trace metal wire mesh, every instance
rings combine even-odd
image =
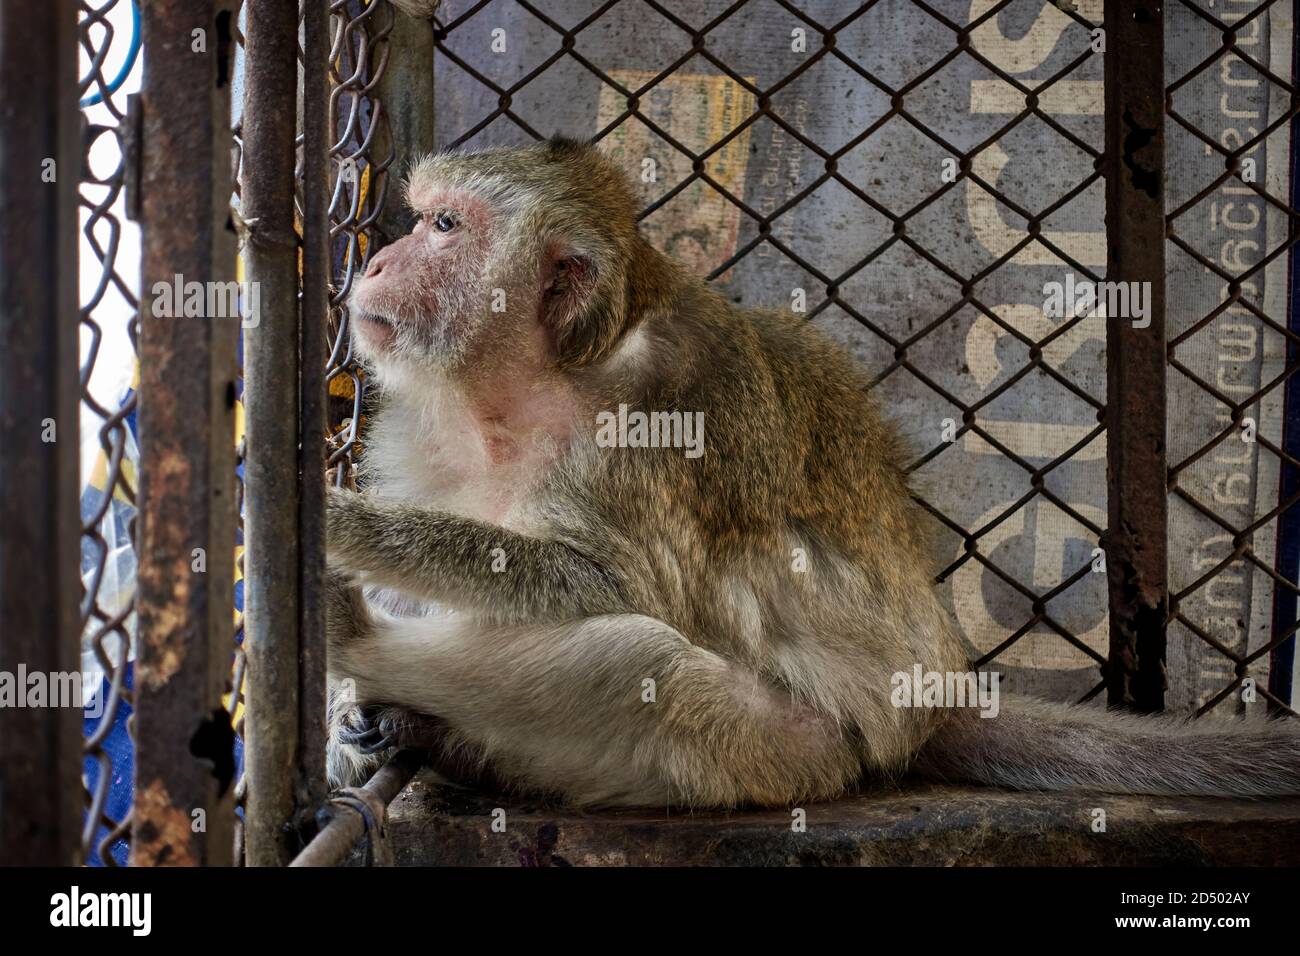
[[[1202,286],[1170,312],[1169,360],[1171,393],[1181,398],[1177,419],[1171,414],[1169,482],[1172,552],[1189,556],[1185,562],[1171,562],[1170,648],[1183,644],[1187,679],[1200,678],[1212,685],[1198,697],[1198,714],[1237,712],[1245,707],[1244,682],[1277,710],[1297,714],[1275,691],[1282,685],[1263,676],[1271,655],[1296,633],[1295,617],[1259,611],[1298,594],[1294,580],[1278,571],[1286,542],[1279,532],[1280,521],[1300,498],[1294,491],[1296,459],[1283,448],[1280,426],[1282,390],[1300,367],[1295,350],[1298,335],[1287,327],[1284,267],[1287,254],[1297,240],[1297,214],[1287,195],[1277,195],[1289,166],[1290,124],[1298,111],[1295,86],[1270,68],[1270,33],[1290,22],[1269,24],[1269,14],[1291,9],[1277,0],[1220,10],[1181,0],[1173,12],[1197,46],[1194,61],[1167,72],[1167,130],[1205,158],[1187,177],[1170,177],[1166,230],[1171,274],[1199,275]],[[1195,360],[1211,344],[1217,359],[1211,363]]]
[[[128,7],[128,0],[114,0],[100,5],[80,4],[79,42],[92,63],[81,82],[82,99],[98,95],[100,102],[89,107],[86,117],[89,124],[80,188],[83,273],[88,248],[98,275],[90,294],[83,292],[80,313],[81,339],[81,419],[96,421],[102,474],[92,475],[91,501],[83,498],[82,561],[85,592],[81,604],[84,649],[89,647],[102,670],[107,691],[102,714],[84,740],[87,815],[82,834],[82,858],[111,866],[123,862],[130,825],[129,809],[109,810],[110,797],[129,790],[129,765],[124,767],[120,740],[111,749],[108,740],[121,733],[120,716],[132,708],[130,680],[134,626],[134,584],[129,575],[112,573],[134,565],[109,525],[124,518],[130,542],[134,541],[135,482],[132,425],[137,403],[134,389],[116,406],[90,387],[105,338],[114,331],[105,324],[119,324],[123,307],[131,313],[126,329],[134,351],[138,330],[137,280],[119,260],[123,234],[136,228],[123,220],[125,97],[111,87],[106,65],[108,51],[114,47],[114,12]],[[115,499],[127,506],[117,512],[113,507]]]
[[[1026,660],[1045,652],[1071,671],[1067,693],[1087,700],[1101,691],[1107,628],[1105,585],[1091,554],[1105,525],[1104,375],[1078,361],[1080,345],[1098,337],[1099,316],[1079,313],[1051,323],[1000,303],[1042,299],[1020,264],[1050,265],[1097,282],[1097,258],[1084,258],[1061,223],[1066,213],[1101,232],[1101,110],[1068,105],[1084,92],[1099,93],[1100,57],[1092,47],[1101,5],[1061,4],[1055,55],[1031,82],[983,52],[1000,15],[1038,15],[1039,4],[862,3],[834,22],[816,5],[767,0],[691,5],[609,2],[571,5],[563,15],[531,2],[446,2],[436,22],[439,139],[444,147],[515,144],[550,134],[557,120],[554,106],[595,76],[601,87],[595,138],[619,151],[632,141],[674,173],[643,188],[642,226],[653,241],[682,258],[662,220],[677,205],[720,200],[737,217],[735,250],[707,250],[690,263],[738,301],[747,289],[733,278],[749,259],[773,276],[761,305],[789,309],[788,289],[808,289],[807,318],[849,344],[888,407],[900,404],[912,413],[904,426],[923,452],[907,466],[920,481],[919,503],[938,521],[947,557],[936,581],[945,585],[971,571],[1004,609],[974,650],[980,668],[993,662],[1024,689],[1036,689]],[[830,74],[843,75],[846,92],[880,103],[872,120],[840,137],[808,134],[807,88]],[[785,194],[755,204],[726,173],[738,152],[746,162],[756,143],[779,139],[799,150]],[[677,129],[654,103],[681,94],[680,74],[724,78],[708,89],[738,105],[708,132]],[[991,205],[1015,227],[1015,238],[981,257],[948,243],[963,195]],[[1044,141],[1066,154],[1060,180],[1004,172],[1008,153],[1043,148]],[[953,343],[977,336],[997,344],[999,367],[985,382],[952,364]],[[914,274],[943,299],[883,308],[875,291],[890,273]],[[1010,499],[985,514],[970,511],[968,482],[988,474],[993,458],[1005,466]],[[1031,434],[1007,421],[1006,408],[1015,405],[1069,407],[1069,423]],[[956,123],[951,95],[954,76],[983,86],[997,106]],[[812,242],[789,225],[800,220],[835,226],[834,201],[851,209],[848,242]],[[1068,528],[1060,565],[1045,570],[1035,565],[1035,534],[1051,526]],[[495,32],[528,51],[512,58],[484,56]],[[783,59],[781,46],[797,28],[808,36],[807,55]],[[614,68],[611,48],[641,56],[636,69]],[[889,29],[919,43],[904,50],[881,40]],[[940,181],[939,158],[952,159],[955,176]],[[916,157],[936,173],[927,179],[911,164]],[[583,136],[583,117],[567,117]],[[955,427],[939,438],[944,418]]]
[[[139,326],[138,227],[126,221],[123,209],[129,129],[125,100],[133,85],[122,85],[135,60],[122,50],[139,46],[139,36],[122,36],[122,27],[137,16],[129,0],[112,0],[101,5],[81,4],[79,39],[90,65],[82,77],[80,94],[89,126],[81,179],[83,288],[80,312],[82,335],[81,375],[83,434],[87,415],[97,418],[100,455],[89,463],[83,451],[83,514],[82,560],[85,591],[82,602],[83,662],[91,653],[102,672],[105,693],[101,716],[88,723],[84,746],[87,813],[82,835],[82,850],[85,860],[114,866],[126,863],[131,825],[131,771],[135,749],[131,690],[135,629],[134,547],[136,491],[134,422],[138,403],[132,375],[118,382],[112,368],[96,374],[103,344],[128,334],[131,351],[127,371],[134,367]],[[242,614],[235,608],[237,631],[231,711],[236,712],[243,695]],[[89,292],[84,278],[87,249],[93,255],[98,275]],[[242,482],[236,512],[242,516]],[[240,151],[236,149],[233,160],[237,174]]]
[[[330,151],[332,186],[329,214],[332,227],[331,261],[335,269],[331,288],[330,353],[327,365],[330,428],[328,465],[336,485],[355,487],[353,459],[359,448],[360,430],[365,408],[365,376],[352,354],[347,303],[355,276],[364,271],[368,257],[385,241],[378,224],[386,203],[394,154],[387,132],[387,118],[375,89],[383,75],[388,58],[387,39],[393,27],[394,12],[387,2],[363,3],[347,0],[331,5],[330,110],[333,133]]]

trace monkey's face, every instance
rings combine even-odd
[[[352,294],[353,340],[358,354],[381,374],[414,363],[442,371],[499,371],[515,364],[573,366],[592,363],[608,352],[633,314],[628,265],[639,241],[635,221],[636,201],[620,169],[591,146],[560,141],[533,147],[429,156],[415,166],[406,189],[407,203],[420,219],[412,233],[376,253]]]
[[[440,367],[453,366],[464,359],[481,333],[492,304],[491,284],[488,280],[491,262],[493,218],[487,204],[462,190],[430,190],[420,197],[419,220],[411,233],[384,248],[371,258],[364,276],[356,282],[350,302],[354,344],[361,357],[376,365],[399,360],[420,361]]]

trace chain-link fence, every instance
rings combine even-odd
[[[699,3],[687,14],[671,3],[591,4],[565,18],[531,4],[445,3],[438,20],[437,138],[449,147],[515,144],[560,130],[598,139],[623,158],[643,190],[642,225],[650,238],[746,304],[795,309],[847,345],[869,370],[884,407],[914,441],[920,501],[941,528],[939,580],[981,667],[996,661],[1013,688],[1087,699],[1101,691],[1108,639],[1104,569],[1093,557],[1106,524],[1104,318],[1091,311],[1044,317],[1042,283],[1067,271],[1094,283],[1104,271],[1101,5],[789,2]]]
[[[981,666],[996,666],[1014,689],[1087,700],[1113,684],[1112,701],[1203,712],[1231,698],[1239,712],[1258,700],[1286,709],[1293,668],[1295,528],[1283,535],[1278,520],[1296,493],[1294,477],[1256,456],[1281,457],[1282,400],[1258,406],[1288,379],[1285,277],[1270,275],[1266,308],[1262,274],[1284,262],[1294,210],[1267,191],[1289,183],[1290,75],[1289,5],[1244,3],[1218,17],[1190,4],[1171,12],[1164,48],[1105,31],[1101,4],[873,2],[807,5],[771,0],[698,4],[689,13],[660,2],[565,5],[561,14],[534,4],[445,2],[437,19],[437,140],[450,147],[519,144],[554,131],[595,137],[621,157],[643,190],[642,226],[654,242],[750,305],[805,308],[809,319],[846,343],[870,370],[884,406],[915,442],[919,500],[941,527],[939,581]],[[1049,309],[1045,285],[1099,283],[1106,272],[1103,58],[1132,82],[1109,103],[1121,112],[1141,96],[1165,99],[1137,70],[1144,57],[1159,70],[1162,54],[1170,99],[1170,243],[1195,259],[1225,291],[1182,280],[1187,269],[1170,258],[1169,367],[1203,386],[1197,397],[1173,376],[1165,416],[1164,377],[1130,378],[1131,364],[1164,357],[1161,336],[1139,327],[1139,347],[1108,358],[1127,386],[1107,397],[1106,304]],[[1174,505],[1168,518],[1106,469],[1107,425],[1156,419],[1177,455],[1167,462]],[[1171,622],[1168,675],[1163,643],[1115,656],[1114,631],[1126,646],[1153,625],[1130,612],[1110,620],[1102,540],[1107,525],[1133,529],[1145,561],[1173,546],[1171,600],[1161,573],[1121,566],[1109,600],[1140,609],[1148,603]],[[1268,211],[1272,242],[1234,269],[1179,239],[1178,220],[1199,204],[1225,207],[1219,231]],[[1230,396],[1189,371],[1186,342],[1208,327],[1216,335],[1275,335],[1237,346],[1246,365],[1267,360],[1264,378]],[[1179,475],[1229,438],[1239,443],[1235,473],[1201,478],[1207,504],[1179,484]],[[1164,485],[1164,450],[1127,471],[1129,481],[1156,490]],[[1244,597],[1225,598],[1197,599],[1227,570]],[[1122,114],[1116,140],[1124,149],[1148,149]],[[1163,244],[1163,227],[1144,236],[1126,224],[1134,250]],[[1148,432],[1119,428],[1121,446],[1154,447]],[[1210,70],[1232,73],[1213,91],[1191,85]],[[1226,326],[1247,312],[1261,327],[1242,334]],[[1229,161],[1258,153],[1245,183]],[[1230,300],[1260,275],[1255,302]],[[1241,443],[1241,419],[1254,411],[1257,430]],[[1213,346],[1193,344],[1193,365],[1203,366]],[[1176,140],[1183,129],[1213,162]],[[1139,681],[1139,657],[1157,670]],[[1245,211],[1236,191],[1260,203]],[[1184,498],[1203,521],[1179,511]],[[1132,156],[1114,157],[1125,176]],[[1215,129],[1208,110],[1229,118]],[[1219,110],[1224,88],[1236,99]]]
[[[93,457],[92,473],[82,492],[82,670],[101,675],[101,715],[87,726],[84,779],[88,806],[82,837],[83,858],[106,864],[126,863],[125,840],[130,828],[131,728],[135,580],[134,531],[139,459],[136,428],[135,353],[138,331],[138,229],[124,215],[126,80],[133,78],[139,51],[138,25],[126,13],[131,4],[118,1],[100,7],[80,4],[79,44],[93,65],[88,75],[83,71],[79,91],[88,131],[81,183],[81,274],[93,272],[93,292],[81,295],[81,429],[83,447],[92,433],[99,439],[88,450]],[[106,58],[111,48],[120,58],[109,73]],[[136,256],[119,263],[124,247],[136,249]],[[101,350],[110,358],[99,362]],[[87,454],[81,455],[84,472]]]
[[[1297,556],[1300,552],[1294,377],[1297,365],[1295,321],[1288,322],[1288,266],[1298,234],[1291,129],[1297,110],[1291,5],[1274,0],[1218,6],[1180,0],[1170,12],[1166,89],[1169,152],[1166,242],[1169,308],[1169,674],[1172,687],[1188,687],[1197,712],[1237,713],[1256,698],[1292,715]]]
[[[1295,336],[1286,274],[1297,227],[1289,136],[1296,111],[1289,0],[1160,7],[1150,4],[1044,3],[1039,0],[739,2],[447,0],[429,25],[380,0],[205,2],[182,11],[81,3],[77,38],[60,19],[73,5],[22,20],[44,40],[4,66],[46,81],[54,119],[5,140],[0,190],[41,232],[45,261],[9,238],[4,263],[32,268],[27,287],[6,279],[4,305],[49,311],[47,324],[5,322],[4,404],[40,421],[79,396],[79,451],[57,459],[7,418],[3,441],[18,454],[6,475],[3,559],[4,666],[74,667],[74,597],[80,592],[81,668],[96,688],[84,728],[84,767],[67,760],[68,719],[20,715],[0,744],[26,777],[6,793],[49,809],[23,818],[34,860],[77,854],[61,830],[80,813],[80,859],[101,863],[336,862],[368,829],[415,769],[404,757],[340,802],[317,835],[323,781],[322,478],[353,488],[368,406],[364,371],[351,356],[346,298],[371,253],[410,226],[390,188],[414,155],[433,149],[521,144],[559,132],[595,140],[626,167],[643,196],[642,229],[650,240],[744,305],[792,309],[843,343],[867,370],[884,409],[912,439],[918,499],[938,527],[938,583],[978,661],[1016,691],[1197,713],[1290,708],[1300,530]],[[17,170],[33,154],[80,166],[80,371],[71,363],[65,301],[40,295],[68,283],[72,220],[53,192],[35,195]],[[183,278],[241,286],[241,312],[197,325],[158,305]],[[79,460],[82,592],[62,568]],[[78,40],[83,52],[79,91],[44,58]],[[38,595],[11,582],[15,559],[46,569]],[[20,370],[33,360],[56,373],[36,382]],[[68,135],[71,110],[83,116],[81,139]]]

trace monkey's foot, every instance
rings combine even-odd
[[[478,748],[456,738],[450,727],[438,718],[397,706],[373,704],[353,706],[337,721],[328,747],[331,786],[361,786],[382,766],[392,750],[420,751],[428,765],[449,782],[465,787],[499,790],[504,786],[484,760]]]
[[[364,755],[376,754],[392,748],[419,750],[440,749],[447,734],[446,724],[436,718],[395,706],[374,704],[354,707],[344,716],[338,731],[338,739],[341,744],[354,747]]]
[[[327,771],[330,785],[335,788],[363,785],[383,764],[394,749],[422,750],[430,746],[431,742],[426,726],[432,719],[397,707],[383,705],[352,706],[331,718],[331,734],[327,744]]]
[[[363,754],[370,755],[398,746],[398,723],[389,708],[372,706],[354,708],[345,716],[338,735],[340,743],[354,747]]]

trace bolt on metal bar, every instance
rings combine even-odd
[[[38,5],[0,5],[0,81],[10,93],[0,110],[0,281],[0,447],[7,453],[0,484],[0,671],[45,675],[51,692],[78,686],[68,683],[79,670],[79,617],[78,398],[77,208],[80,159],[75,3],[55,0]],[[81,700],[48,700],[44,706],[0,707],[0,865],[72,865],[78,861],[81,809]],[[20,693],[28,683],[19,677]]]
[[[235,20],[234,4],[218,0],[141,5],[146,71],[137,111],[141,118],[137,176],[143,242],[140,351],[141,482],[139,499],[138,652],[135,675],[137,750],[131,860],[135,865],[229,865],[233,849],[234,732],[221,695],[229,688],[233,639],[233,562],[236,521],[234,419],[239,314],[186,316],[174,286],[193,282],[219,302],[233,281],[237,247],[229,204],[232,193],[230,113]]]
[[[246,863],[256,866],[284,865],[293,857],[297,840],[290,822],[297,814],[295,769],[301,733],[298,725],[301,628],[299,505],[299,365],[298,254],[294,223],[294,200],[298,19],[298,0],[266,0],[249,6],[245,28],[245,102],[242,127],[243,153],[240,214],[248,225],[243,253],[246,280],[257,287],[260,313],[244,332],[244,398],[247,444],[245,464],[245,649],[248,665],[244,730],[248,789],[245,829]]]
[[[386,809],[409,782],[423,763],[422,755],[409,751],[399,751],[355,794],[357,800],[339,806],[328,822],[292,863],[292,867],[315,867],[336,866],[345,862],[359,840],[370,831],[373,839],[382,839]],[[364,813],[355,806],[360,801],[366,808]]]
[[[1107,281],[1146,284],[1150,291],[1150,324],[1141,328],[1122,316],[1107,316],[1107,387],[1108,529],[1104,537],[1109,589],[1110,649],[1106,672],[1108,703],[1147,712],[1164,708],[1166,628],[1168,614],[1167,529],[1164,121],[1164,26],[1161,0],[1114,0],[1105,5],[1105,148]]]

